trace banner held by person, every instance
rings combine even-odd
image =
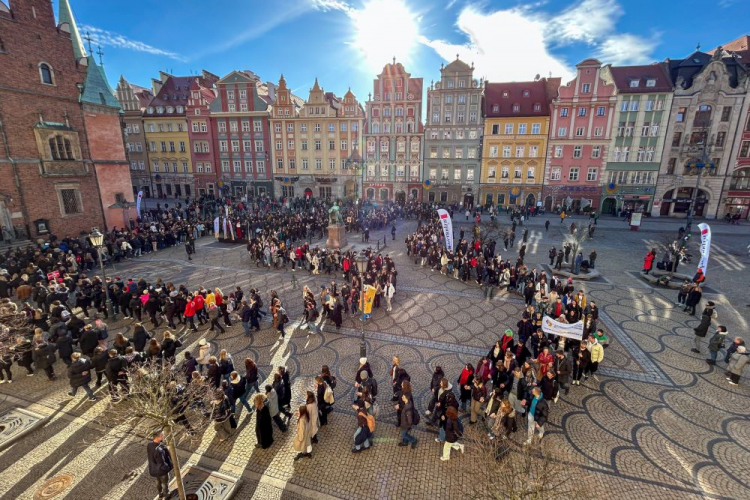
[[[438,209],[437,211],[443,229],[446,245],[446,249],[453,251],[453,236],[452,221],[450,216],[448,212],[444,209]]]
[[[374,300],[376,293],[376,287],[369,285],[365,285],[363,294],[364,302],[363,310],[365,319],[369,319],[371,316]]]
[[[698,226],[700,230],[701,238],[700,251],[701,255],[698,266],[698,270],[701,270],[704,276],[706,275],[708,261],[709,257],[711,242],[711,231],[709,225],[701,222]]]
[[[583,336],[584,325],[582,321],[572,324],[568,324],[557,321],[550,317],[545,315],[542,324],[542,329],[545,334],[551,334],[577,340],[582,340]]]

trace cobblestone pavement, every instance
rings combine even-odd
[[[421,424],[414,434],[421,440],[416,450],[396,448],[395,413],[387,402],[389,360],[396,353],[411,376],[419,409],[426,409],[431,371],[439,364],[454,381],[464,363],[477,361],[506,327],[514,328],[524,304],[518,296],[503,292],[486,301],[480,289],[416,266],[406,257],[403,240],[415,223],[399,222],[397,240],[383,250],[395,258],[399,275],[393,313],[378,309],[366,326],[367,352],[382,391],[376,443],[372,451],[350,456],[355,420],[349,408],[359,353],[360,322],[348,316],[339,332],[327,324],[321,336],[296,327],[302,308],[301,285],[319,286],[342,276],[311,276],[305,271],[265,271],[250,263],[243,246],[225,246],[204,238],[192,263],[180,247],[117,265],[118,274],[233,290],[233,285],[279,291],[295,327],[283,343],[269,327],[248,338],[237,324],[221,335],[203,330],[183,337],[187,348],[193,350],[202,336],[233,353],[236,361],[252,356],[266,377],[280,363],[291,371],[296,405],[324,363],[334,368],[338,378],[335,411],[315,446],[313,459],[294,462],[290,434],[276,433],[274,445],[267,450],[255,450],[254,418],[239,414],[240,427],[232,440],[220,444],[210,429],[200,444],[181,448],[182,460],[200,461],[231,475],[244,475],[240,498],[460,498],[462,488],[475,478],[454,472],[459,460],[470,460],[470,454],[442,463],[433,431]],[[697,321],[674,306],[675,291],[653,288],[636,277],[646,250],[664,241],[654,220],[646,232],[628,232],[611,219],[598,228],[593,241],[584,243],[584,255],[594,247],[598,253],[597,267],[605,278],[581,286],[597,303],[612,341],[598,375],[553,403],[546,438],[568,461],[590,470],[593,486],[615,498],[750,498],[750,421],[747,417],[750,380],[743,378],[740,386],[730,386],[723,375],[723,365],[713,368],[690,350]],[[59,498],[146,498],[156,490],[145,470],[145,441],[96,424],[107,403],[68,398],[66,377],[51,383],[38,376],[27,378],[14,368],[15,383],[0,386],[0,410],[17,405],[52,417],[47,425],[0,453],[0,498],[30,498],[43,482],[64,472],[73,475],[73,483]],[[710,292],[706,297],[718,303],[719,323],[727,325],[731,335],[747,335],[747,239],[745,228],[722,227],[715,235],[708,272]],[[536,266],[546,263],[547,250],[567,236],[555,217],[547,233],[541,217],[530,220],[527,261]],[[130,332],[133,320],[118,320],[110,330]],[[672,234],[679,226],[670,221],[662,226]],[[696,241],[690,247],[697,259]]]

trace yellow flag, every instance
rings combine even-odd
[[[364,311],[365,314],[371,314],[375,296],[376,292],[376,288],[369,285],[365,285],[364,300],[365,298]]]

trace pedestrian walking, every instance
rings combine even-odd
[[[310,418],[306,405],[299,406],[297,429],[293,442],[293,449],[298,452],[294,459],[295,461],[305,457],[312,458],[311,428],[310,423]]]
[[[89,360],[81,356],[81,353],[75,352],[72,356],[72,362],[68,369],[68,374],[71,391],[67,394],[73,398],[76,394],[79,388],[83,388],[90,401],[96,401],[97,399],[89,385],[91,378],[91,373],[92,367]]]
[[[269,410],[267,398],[264,394],[256,394],[254,397],[254,405],[256,417],[256,428],[255,428],[257,443],[256,448],[268,449],[273,443],[273,439],[272,418]]]
[[[708,347],[710,358],[705,361],[710,365],[715,365],[718,354],[720,350],[724,348],[724,341],[728,333],[726,327],[720,324],[714,334],[709,341]]]
[[[465,449],[464,445],[458,442],[462,436],[462,432],[458,420],[458,413],[454,407],[448,407],[445,413],[445,442],[443,445],[442,455],[440,458],[441,461],[446,461],[450,460],[450,453],[452,449],[460,450],[463,454]]]
[[[149,474],[157,480],[158,499],[165,499],[170,497],[169,484],[169,474],[173,469],[171,457],[163,441],[165,436],[162,431],[155,431],[152,435],[152,439],[147,446],[148,468]]]
[[[750,360],[750,356],[747,352],[746,346],[740,345],[736,348],[736,352],[732,354],[728,365],[727,378],[731,385],[738,385],[741,376],[744,369]]]
[[[701,315],[701,319],[699,325],[693,329],[695,334],[694,340],[695,346],[690,350],[695,353],[700,353],[700,349],[701,339],[705,338],[710,327],[712,319],[716,317],[715,306],[714,301],[708,301]]]
[[[532,398],[527,402],[528,408],[528,438],[524,445],[528,445],[532,444],[534,436],[538,434],[541,441],[545,431],[544,427],[547,421],[549,409],[548,403],[543,397],[542,392],[540,387],[534,387],[532,390]]]

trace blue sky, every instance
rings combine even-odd
[[[574,74],[574,65],[587,57],[596,57],[606,64],[639,64],[687,56],[699,42],[705,51],[750,32],[750,27],[743,22],[750,17],[750,3],[742,0],[719,0],[707,3],[696,0],[668,1],[638,0],[555,0],[532,2],[489,0],[248,0],[194,1],[132,0],[125,2],[69,0],[83,37],[88,30],[104,52],[105,70],[114,88],[121,74],[133,83],[148,86],[160,69],[184,76],[205,69],[222,76],[235,69],[250,69],[267,81],[277,82],[282,72],[290,87],[305,99],[316,75],[324,89],[343,95],[349,86],[362,101],[371,89],[371,81],[394,55],[414,77],[423,77],[427,85],[439,76],[440,63],[454,59],[457,54],[477,67],[476,76],[496,81],[531,80],[536,74],[562,76],[564,81]]]

